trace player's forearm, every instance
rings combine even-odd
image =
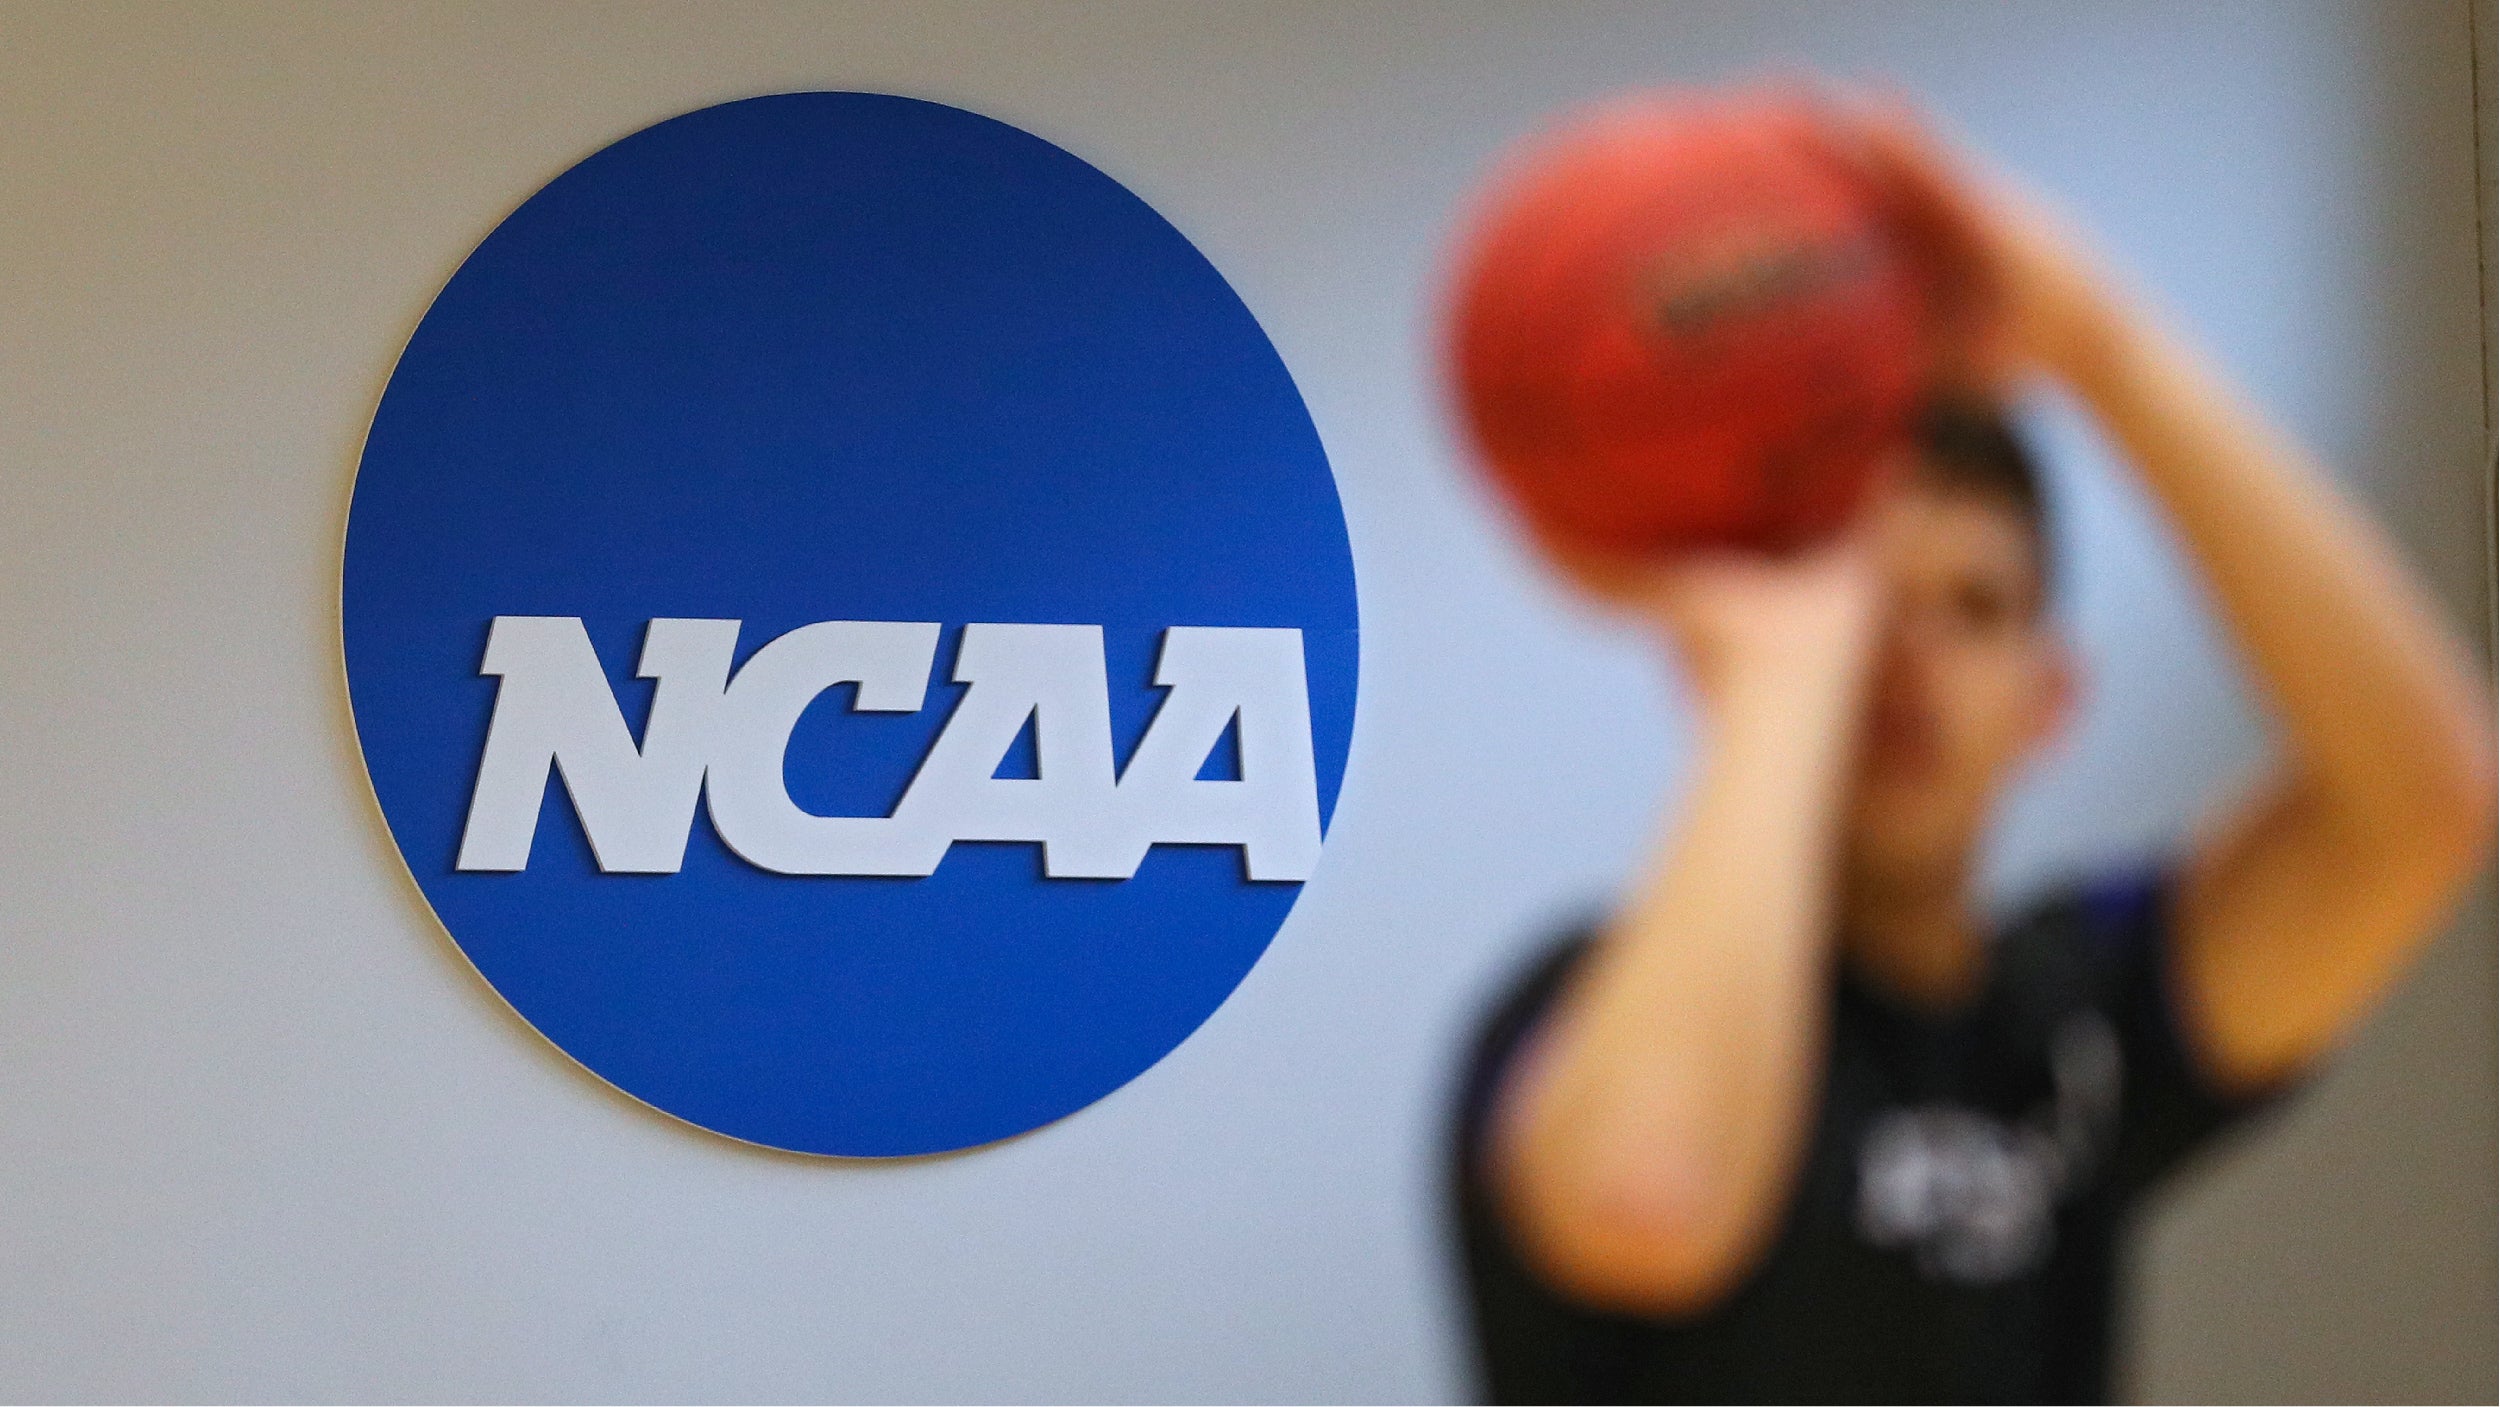
[[[2108,303],[2098,309],[2067,378],[2134,462],[2189,547],[2285,730],[2295,781],[2359,829],[2479,833],[2491,790],[2490,716],[2463,649],[2371,521],[2344,499],[2305,454],[2270,427],[2175,336],[2139,310]]]
[[[1584,1297],[1651,1310],[1691,1309],[1728,1287],[1767,1234],[1793,1169],[1820,1045],[1836,813],[1856,695],[1836,664],[1823,679],[1733,682],[1718,704],[1695,787],[1654,867],[1548,1018],[1510,1093],[1501,1157],[1504,1184],[1533,1253]]]

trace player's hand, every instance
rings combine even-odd
[[[1941,377],[2001,392],[2025,375],[2040,373],[2071,379],[2087,375],[2101,352],[2112,297],[2108,278],[2084,242],[2047,203],[1948,144],[1904,98],[1843,93],[1826,96],[1823,106],[1845,151],[1885,193],[1901,226],[1935,269]]]
[[[1794,689],[1854,688],[1863,678],[1880,615],[1881,583],[1872,546],[1872,513],[1839,537],[1791,555],[1777,557],[1732,549],[1690,552],[1651,560],[1592,556],[1549,547],[1581,587],[1644,624],[1679,663],[1707,710],[1743,706],[1742,700]]]

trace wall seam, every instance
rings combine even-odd
[[[2482,593],[2486,637],[2500,627],[2500,518],[2500,386],[2496,386],[2494,298],[2494,153],[2485,133],[2494,115],[2487,89],[2494,77],[2485,46],[2493,30],[2494,0],[2465,0],[2473,118],[2471,136],[2477,193],[2475,215],[2482,384],[2483,468],[2479,479],[2485,530]],[[2500,654],[2500,638],[2492,639],[2496,654]]]

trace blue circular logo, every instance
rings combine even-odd
[[[1357,603],[1345,525],[1324,450],[1285,366],[1226,280],[1167,221],[1109,177],[1035,136],[960,109],[886,95],[808,92],[729,103],[667,120],[593,154],[518,207],[459,268],[413,334],[376,411],[354,491],[343,564],[344,653],[357,732],[379,805],[419,886],[464,954],[524,1019],[587,1069],[655,1108],[736,1139],[811,1153],[885,1157],[957,1149],[1013,1136],[1084,1107],[1142,1072],[1197,1029],[1257,962],[1313,870],[1347,753],[1356,695]]]

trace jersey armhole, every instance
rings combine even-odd
[[[2183,1080],[2200,1098],[2233,1119],[2272,1104],[2307,1081],[2317,1061],[2315,1055],[2261,1085],[2246,1089],[2232,1089],[2217,1076],[2208,1048],[2209,1039],[2182,970],[2176,918],[2177,887],[2175,870],[2154,873],[2141,881],[2148,911],[2133,930],[2149,950],[2143,956],[2145,1000],[2153,1025],[2158,1029]]]
[[[2139,1188],[2165,1177],[2169,1170],[2276,1103],[2301,1082],[2298,1073],[2256,1091],[2228,1091],[2212,1076],[2178,971],[2171,911],[2175,882],[2169,870],[2143,870],[2091,888],[2083,894],[2086,927],[2102,976],[2097,984],[2120,1034],[2126,1068],[2124,1179]]]

